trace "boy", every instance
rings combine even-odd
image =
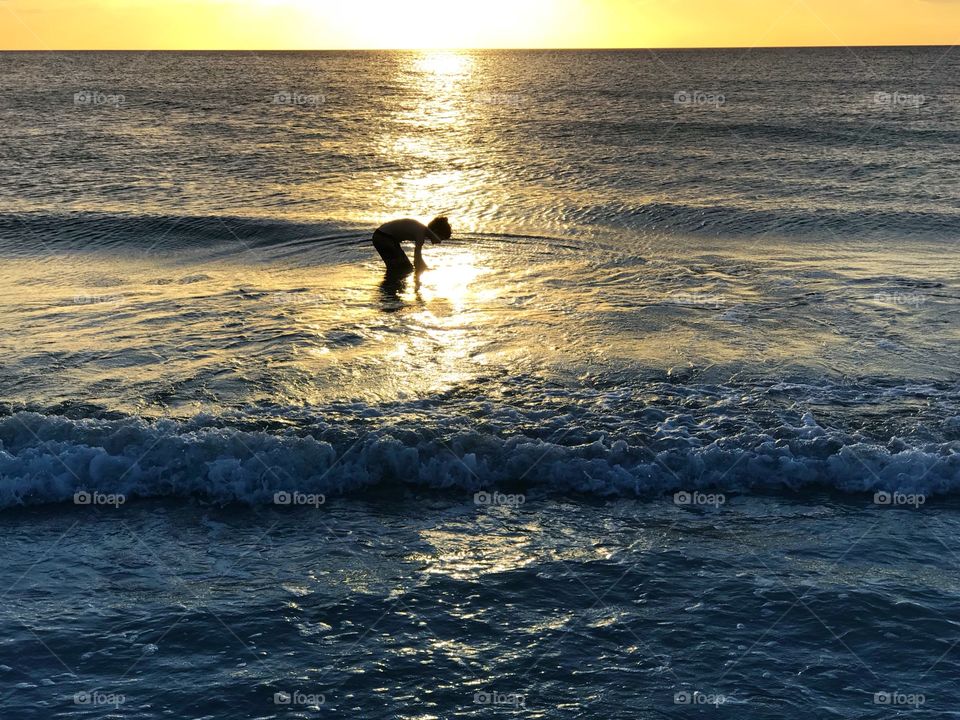
[[[414,219],[404,219],[388,222],[376,230],[373,236],[373,243],[386,265],[389,274],[408,274],[415,271],[418,275],[428,269],[422,257],[422,248],[428,238],[434,244],[439,244],[444,240],[449,240],[453,233],[447,217],[437,217],[426,226]],[[402,249],[400,243],[406,240],[415,242],[415,260],[412,264]]]

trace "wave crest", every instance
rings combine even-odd
[[[156,421],[129,418],[105,420],[78,419],[22,412],[0,418],[0,507],[72,501],[76,491],[123,494],[129,498],[196,497],[220,503],[270,504],[278,491],[348,495],[382,483],[471,492],[499,487],[520,487],[546,494],[582,493],[597,496],[646,496],[679,490],[712,489],[739,494],[753,490],[793,490],[816,485],[847,492],[890,491],[949,495],[960,489],[960,456],[951,443],[910,446],[893,440],[885,446],[869,444],[820,427],[808,417],[801,427],[782,427],[774,434],[744,434],[703,445],[693,441],[659,449],[612,438],[567,445],[519,435],[508,437],[463,430],[443,438],[431,429],[416,431],[388,428],[366,434],[338,427],[339,441],[319,440],[308,432],[247,430],[225,427],[219,419],[201,415],[190,422]]]

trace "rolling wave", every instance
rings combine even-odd
[[[933,239],[955,231],[960,223],[960,213],[950,208],[937,212],[862,209],[855,212],[818,208],[769,209],[728,205],[690,205],[654,202],[641,205],[620,204],[585,207],[576,210],[576,215],[592,222],[617,223],[640,230],[676,232],[691,235],[702,234],[747,237],[772,235],[831,239],[837,236],[872,237],[901,237],[922,236],[926,239]]]
[[[270,504],[278,492],[353,496],[378,485],[471,492],[516,488],[535,495],[580,494],[591,496],[655,496],[665,492],[705,490],[739,493],[764,490],[790,491],[816,486],[851,493],[883,491],[954,496],[960,489],[960,456],[951,442],[909,444],[895,439],[883,444],[820,426],[809,414],[796,425],[784,424],[768,431],[754,430],[707,441],[680,435],[647,444],[628,432],[619,440],[596,435],[591,441],[575,424],[564,434],[545,437],[490,432],[489,428],[446,427],[442,422],[412,428],[397,424],[366,432],[332,416],[332,423],[319,423],[312,428],[241,429],[213,416],[200,416],[188,421],[148,421],[138,418],[80,419],[22,411],[0,418],[0,507],[73,502],[77,493],[123,494],[127,498],[193,497],[218,503]],[[356,416],[377,414],[376,409],[355,407]],[[674,421],[661,423],[661,432]]]
[[[40,213],[0,213],[0,250],[17,254],[41,252],[50,247],[83,251],[145,251],[206,249],[224,244],[261,247],[307,240],[332,242],[359,238],[359,233],[346,234],[342,226],[256,217],[214,216],[133,215],[88,212],[64,214]]]
[[[230,249],[267,248],[308,244],[339,245],[366,242],[369,229],[328,222],[293,221],[266,217],[138,215],[87,212],[65,214],[31,213],[0,213],[0,252],[14,256],[28,256],[59,250],[86,252],[201,252],[215,248]],[[897,238],[920,237],[929,240],[950,240],[960,222],[960,211],[948,207],[939,212],[862,209],[856,212],[816,208],[769,209],[734,205],[701,205],[655,202],[638,205],[625,202],[563,208],[565,224],[613,228],[618,236],[627,228],[640,233],[671,233],[745,238],[771,236],[829,239],[840,237],[878,237]],[[552,247],[571,248],[571,238],[481,233],[470,236],[487,239],[523,239],[549,241]]]

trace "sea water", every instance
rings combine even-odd
[[[3,717],[483,717],[498,712],[526,717],[819,717],[953,716],[955,708],[960,396],[957,359],[960,202],[958,59],[946,48],[592,52],[328,53],[0,53],[0,538],[0,700]],[[431,271],[399,283],[385,278],[369,236],[384,220],[449,214],[455,238],[424,250]]]

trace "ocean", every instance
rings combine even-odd
[[[0,704],[0,718],[427,718],[956,717],[960,594],[960,362],[960,56],[947,47],[691,51],[225,52],[0,53]],[[387,219],[449,215],[454,239],[424,250],[431,271],[403,281],[387,279],[369,238]]]

